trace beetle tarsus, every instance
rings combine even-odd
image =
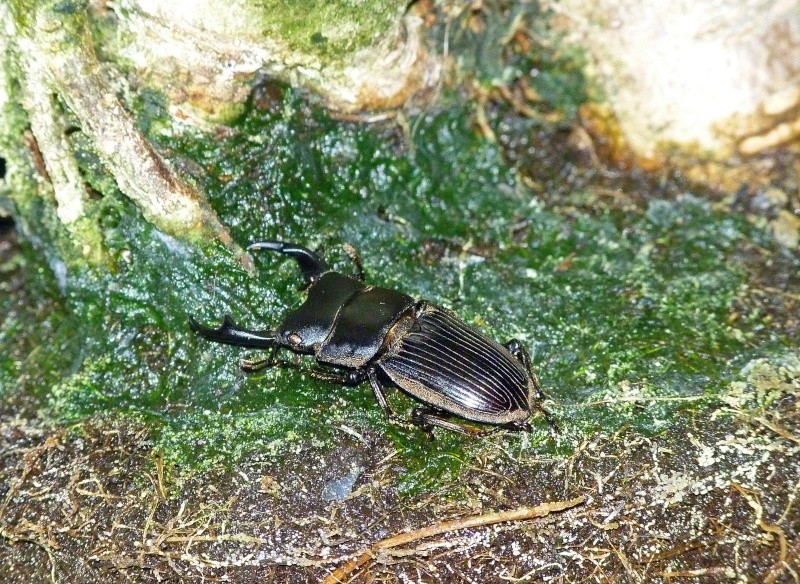
[[[522,422],[515,423],[510,429],[530,433],[533,431],[533,428],[529,421],[526,420]]]
[[[387,421],[392,424],[405,429],[411,430],[416,429],[421,429],[428,434],[429,438],[433,439],[432,427],[426,425],[417,423],[412,420],[408,420],[393,413],[389,414],[387,412]]]
[[[539,403],[538,409],[542,414],[544,418],[550,428],[554,438],[558,436],[561,432],[561,430],[550,411],[540,404]]]
[[[252,359],[241,358],[239,362],[240,369],[247,374],[253,374],[274,366],[274,364],[271,359],[258,359],[250,360]]]
[[[274,367],[278,364],[276,358],[277,352],[279,348],[278,346],[273,346],[266,358],[260,359],[251,359],[241,358],[239,362],[240,364],[240,369],[247,374],[253,374],[268,368]]]

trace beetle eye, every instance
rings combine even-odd
[[[287,342],[292,346],[299,346],[302,342],[302,337],[298,334],[296,333],[292,333],[287,336]]]

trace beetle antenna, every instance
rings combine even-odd
[[[275,251],[292,257],[297,261],[306,284],[310,284],[325,272],[330,271],[330,267],[319,255],[304,247],[294,244],[277,241],[265,241],[251,244],[247,248],[248,251],[265,250]]]

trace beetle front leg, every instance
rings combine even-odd
[[[244,373],[249,374],[256,373],[264,369],[274,367],[278,364],[275,358],[279,347],[276,346],[272,348],[267,357],[263,359],[251,359],[241,358],[239,362],[240,368]]]
[[[277,367],[285,369],[307,370],[301,366],[301,355],[293,354],[292,361],[280,360],[276,358],[277,353],[281,346],[276,346],[271,349],[266,358],[260,359],[253,359],[241,358],[239,362],[241,370],[247,374],[258,372],[266,368]]]

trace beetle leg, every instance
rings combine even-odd
[[[240,369],[247,374],[255,373],[267,368],[274,367],[277,363],[275,358],[279,347],[275,346],[271,350],[266,358],[262,359],[250,359],[240,358]]]
[[[543,415],[546,421],[555,433],[560,432],[559,428],[552,415],[542,404],[546,397],[540,386],[538,378],[532,369],[532,363],[528,352],[519,340],[515,339],[511,339],[504,345],[514,357],[519,360],[533,381],[534,389],[534,396],[536,403],[536,407]],[[524,430],[527,428],[519,428]],[[530,427],[528,424],[528,431]]]
[[[529,373],[534,383],[534,394],[536,403],[536,407],[542,414],[553,432],[554,436],[560,433],[560,429],[552,414],[548,409],[544,407],[543,403],[546,397],[541,389],[538,378],[534,372],[529,369]],[[528,430],[530,430],[530,425],[528,425]]]
[[[537,402],[542,402],[545,398],[545,396],[541,389],[538,378],[533,371],[530,357],[528,352],[519,340],[515,339],[511,339],[504,345],[509,351],[524,367],[534,383],[534,396]]]
[[[337,371],[333,371],[319,367],[303,367],[301,363],[294,361],[287,361],[275,359],[278,347],[275,347],[266,358],[250,360],[244,358],[240,359],[240,368],[244,373],[249,374],[255,373],[267,368],[276,367],[301,371],[310,375],[316,379],[344,385],[356,385],[362,382],[366,379],[366,374],[356,370],[344,373]]]
[[[241,358],[239,364],[241,370],[247,374],[253,374],[273,366],[273,362],[270,358],[262,359],[252,359]]]
[[[513,356],[518,359],[529,372],[531,371],[531,362],[530,357],[527,351],[519,340],[512,338],[506,343],[504,345]]]
[[[512,430],[528,432],[529,434],[533,429],[530,423],[526,420],[522,422],[513,422],[507,427]]]
[[[365,276],[363,264],[360,255],[355,247],[348,243],[344,243],[341,247],[355,265],[357,270],[356,277],[359,281],[364,282],[365,280]]]
[[[360,370],[355,370],[344,372],[336,371],[332,371],[318,367],[312,367],[304,370],[317,379],[344,385],[358,385],[367,378],[368,374]]]
[[[406,428],[410,428],[416,424],[412,421],[405,420],[395,414],[385,395],[382,385],[378,379],[374,369],[368,369],[366,373],[376,399],[385,412],[389,422]]]
[[[434,426],[456,432],[466,436],[483,437],[493,434],[502,429],[502,427],[496,427],[483,430],[470,426],[461,424],[441,415],[437,410],[421,407],[413,409],[412,416],[412,421],[423,429],[433,438],[432,431]]]
[[[368,370],[368,378],[376,399],[384,410],[389,418],[396,417],[385,395],[382,387],[374,370]]]

